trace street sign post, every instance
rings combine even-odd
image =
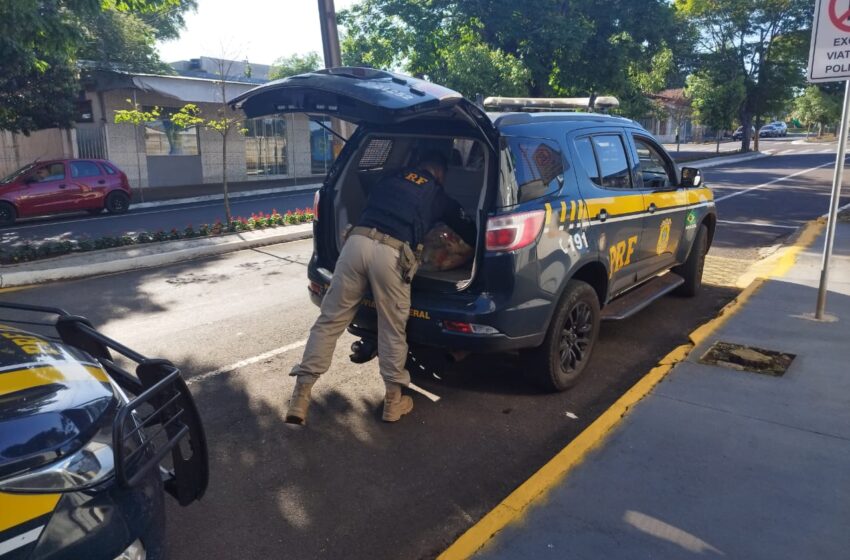
[[[828,282],[829,264],[832,253],[842,184],[848,132],[848,116],[850,116],[850,3],[846,0],[817,0],[815,7],[809,62],[807,74],[809,82],[845,81],[845,92],[839,134],[835,169],[833,179],[830,205],[815,315],[816,319],[820,320],[824,318]]]

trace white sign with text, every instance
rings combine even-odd
[[[810,82],[844,81],[850,78],[850,0],[817,0],[815,8],[811,44],[807,77]]]

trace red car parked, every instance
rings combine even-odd
[[[0,180],[0,226],[14,223],[17,218],[65,212],[86,211],[96,215],[105,209],[111,213],[122,213],[128,210],[131,198],[131,189],[126,174],[109,161],[93,159],[66,159],[62,160],[40,161],[28,165]]]

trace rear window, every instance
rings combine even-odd
[[[508,150],[503,151],[503,157],[509,157],[515,180],[515,185],[510,185],[517,190],[514,199],[519,203],[543,197],[557,192],[563,183],[563,175],[566,168],[566,164],[558,143],[552,140],[537,138],[515,137],[507,137]]]
[[[369,143],[363,151],[358,164],[358,169],[379,169],[383,167],[392,149],[392,140],[388,139],[379,139],[371,139]]]
[[[87,161],[79,161],[75,162],[71,162],[71,174],[73,178],[80,178],[97,176],[101,176],[101,171],[95,163]]]

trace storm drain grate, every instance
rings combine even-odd
[[[747,371],[777,377],[782,376],[787,370],[797,355],[719,341],[711,346],[699,360],[700,363],[725,367],[741,371]]]

